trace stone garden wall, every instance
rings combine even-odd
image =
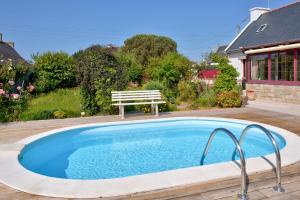
[[[246,89],[253,89],[255,92],[255,98],[258,99],[276,101],[280,102],[291,103],[300,104],[300,86],[296,86],[278,85],[258,84],[246,84]]]

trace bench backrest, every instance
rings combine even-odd
[[[159,90],[141,90],[139,91],[112,91],[112,101],[114,102],[135,101],[146,101],[146,100],[150,101],[161,100],[161,94]]]

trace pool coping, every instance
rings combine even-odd
[[[108,125],[125,124],[149,122],[188,119],[219,120],[231,122],[250,124],[254,123],[259,124],[267,128],[280,134],[286,141],[286,145],[281,151],[282,167],[297,163],[300,159],[300,137],[295,134],[281,128],[261,123],[245,120],[227,118],[207,117],[173,117],[175,118],[154,119],[96,123],[66,127],[45,132],[23,139],[13,144],[7,145],[0,147],[0,182],[13,188],[28,193],[51,197],[74,198],[88,198],[111,197],[123,196],[133,194],[158,190],[187,185],[204,183],[238,177],[240,176],[240,168],[233,161],[208,165],[179,169],[120,178],[96,180],[74,180],[49,177],[32,172],[24,168],[18,161],[18,156],[24,145],[43,137],[53,134],[57,132],[82,127],[86,127],[98,125]],[[268,160],[274,164],[276,159],[275,154],[268,154],[264,158],[259,157],[246,159],[248,175],[260,172],[272,170],[273,166],[264,159]]]

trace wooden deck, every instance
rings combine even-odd
[[[165,190],[133,195],[114,199],[163,199],[186,200],[232,200],[237,199],[236,196],[240,189],[240,179],[230,179],[207,184],[199,184]],[[287,192],[279,193],[273,192],[272,188],[275,183],[275,174],[271,171],[250,176],[249,181],[248,192],[251,200],[265,199],[272,200],[300,200],[300,162],[290,166],[283,168],[283,186]],[[230,118],[243,119],[265,123],[283,128],[300,135],[300,117],[260,110],[245,108],[235,109],[212,110],[200,111],[182,112],[166,113],[161,116],[162,118],[169,117],[198,116],[212,116]],[[41,132],[57,128],[74,125],[99,122],[116,121],[120,119],[116,116],[98,116],[96,117],[56,120],[49,120],[0,124],[0,143],[10,143]],[[54,198],[44,197],[28,194],[15,190],[0,183],[0,200],[51,200],[57,200],[61,198]],[[130,115],[126,120],[146,119],[155,118],[152,115]]]

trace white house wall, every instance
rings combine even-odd
[[[238,79],[241,80],[242,80],[243,74],[243,63],[242,59],[246,56],[241,52],[239,52],[237,53],[229,54],[228,57],[231,65],[233,65],[239,73],[239,75]]]

